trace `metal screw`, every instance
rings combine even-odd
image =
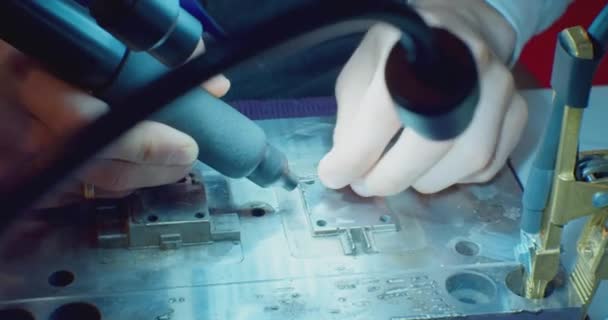
[[[599,208],[603,208],[607,206],[608,206],[608,193],[606,192],[596,192],[593,196],[592,203],[594,207]]]
[[[586,245],[582,250],[585,257],[590,258],[593,256],[593,252],[591,247],[590,245]]]

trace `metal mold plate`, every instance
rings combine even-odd
[[[305,205],[305,209],[309,216],[313,234],[317,235],[330,234],[338,232],[345,229],[360,228],[367,228],[376,230],[397,231],[398,227],[398,218],[389,210],[383,198],[373,198],[367,199],[356,196],[350,189],[337,190],[330,190],[322,186],[318,180],[310,180],[300,186]]]
[[[518,267],[513,250],[518,241],[520,191],[511,173],[506,170],[491,183],[481,186],[459,186],[437,195],[423,196],[410,191],[381,201],[377,199],[343,201],[336,196],[355,196],[324,189],[320,184],[305,185],[297,192],[261,190],[246,181],[225,179],[206,168],[198,168],[205,177],[210,215],[217,217],[226,214],[238,215],[240,241],[219,240],[208,244],[183,247],[175,250],[96,249],[91,238],[95,222],[84,212],[58,212],[28,217],[16,224],[0,246],[0,309],[21,308],[29,311],[38,319],[47,319],[54,310],[67,303],[82,302],[96,306],[103,319],[203,320],[210,319],[439,319],[465,317],[471,319],[572,319],[580,315],[580,303],[567,281],[545,300],[529,301],[510,292],[505,285],[506,276]],[[296,172],[314,180],[317,162],[330,147],[333,119],[307,118],[261,122],[272,143],[286,152]],[[345,230],[373,230],[377,227],[384,232],[372,232],[374,250],[366,250],[362,233],[353,235],[354,251],[348,252],[341,237]],[[74,281],[63,287],[50,285],[48,277],[60,269],[74,274]],[[313,223],[322,218],[333,232],[325,233]],[[266,207],[265,215],[254,216],[252,208]],[[349,208],[338,214],[331,214],[335,209],[337,205]],[[388,222],[380,220],[383,215],[391,216]]]

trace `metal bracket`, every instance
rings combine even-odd
[[[379,252],[375,244],[374,233],[385,232],[395,232],[399,230],[399,225],[397,217],[387,207],[384,199],[376,198],[361,198],[349,190],[336,191],[327,189],[320,183],[314,183],[316,178],[301,179],[301,190],[313,237],[337,237],[341,244],[345,255],[355,255],[359,253],[375,253]]]
[[[142,190],[118,203],[110,206],[102,205],[97,207],[98,228],[97,243],[101,248],[145,248],[156,247],[162,249],[176,249],[188,245],[206,244],[216,241],[240,241],[240,230],[238,214],[234,213],[210,214],[201,177],[198,173],[191,173],[187,178],[177,184]]]

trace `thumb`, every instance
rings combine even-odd
[[[229,80],[222,74],[215,76],[202,84],[202,87],[211,94],[216,97],[219,98],[225,95],[229,91],[231,84]]]

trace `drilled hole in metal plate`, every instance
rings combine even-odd
[[[74,274],[70,271],[64,270],[54,271],[48,278],[48,282],[51,286],[58,287],[65,287],[69,285],[73,282],[75,278]]]
[[[392,221],[391,216],[387,215],[384,215],[380,216],[379,220],[384,223],[388,223]]]
[[[5,320],[3,319],[10,320],[35,320],[35,317],[29,312],[23,309],[7,309],[3,310],[0,310],[0,319]]]
[[[521,297],[525,297],[525,288],[524,269],[520,267],[508,273],[505,279],[505,283],[509,290],[515,294]],[[544,297],[546,298],[552,294],[556,287],[555,281],[551,281],[547,286]]]
[[[202,212],[198,212],[195,214],[195,218],[199,219],[203,219],[205,216],[206,215]]]
[[[483,275],[475,273],[465,272],[467,273],[460,273],[450,276],[445,282],[446,289],[450,295],[462,303],[471,304],[485,304],[490,302],[495,298],[496,292],[496,287],[493,281],[489,278]]]
[[[79,302],[77,303],[72,303],[60,306],[60,307],[53,311],[48,320],[101,320],[101,314],[97,307],[93,305],[86,303]]]
[[[466,256],[475,256],[479,254],[480,249],[478,244],[474,242],[466,240],[460,240],[462,241],[458,241],[455,245],[455,250],[460,254]]]
[[[255,217],[261,217],[265,215],[267,211],[263,208],[252,208],[251,211],[251,215]]]
[[[327,225],[327,221],[325,220],[319,219],[321,220],[317,220],[316,223],[316,225],[320,227],[325,227]]]
[[[157,222],[159,219],[159,217],[155,215],[149,215],[148,217],[147,215],[147,220],[150,222]]]

